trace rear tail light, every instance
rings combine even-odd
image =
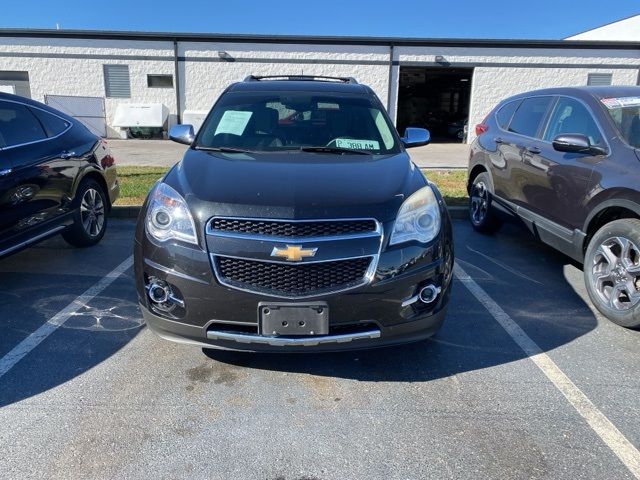
[[[475,126],[475,132],[476,136],[479,136],[484,133],[488,130],[488,125],[484,123],[480,123]]]
[[[115,161],[114,157],[110,154],[103,156],[102,158],[100,163],[101,163],[102,168],[107,168],[111,167],[115,165]]]
[[[109,150],[107,142],[103,139],[102,138],[100,142],[105,152],[100,161],[102,168],[107,168],[112,167],[116,163],[114,158]]]

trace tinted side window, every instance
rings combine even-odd
[[[46,135],[38,120],[27,107],[21,104],[10,102],[0,101],[0,135],[4,140],[7,147],[45,139]]]
[[[552,97],[532,97],[524,100],[516,112],[509,126],[509,131],[531,137],[535,137],[541,122],[545,115],[552,100]]]
[[[508,103],[501,107],[496,114],[496,120],[500,128],[506,130],[516,110],[520,104],[520,100],[516,100]]]
[[[587,135],[592,145],[598,145],[603,141],[602,136],[592,116],[585,106],[577,100],[567,97],[560,97],[555,107],[543,138],[547,141],[552,141],[558,135],[571,133]]]
[[[30,108],[31,112],[37,117],[45,129],[46,133],[49,137],[53,137],[63,132],[69,127],[70,123],[67,121],[59,117],[36,108]]]

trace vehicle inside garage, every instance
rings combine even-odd
[[[398,131],[402,133],[407,126],[426,128],[430,130],[433,143],[460,142],[464,141],[469,110],[473,68],[425,67],[401,67],[399,83],[397,125]]]

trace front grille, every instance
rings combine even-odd
[[[295,297],[321,294],[357,286],[365,282],[365,276],[372,260],[370,257],[324,262],[291,265],[225,257],[215,257],[216,266],[221,282],[234,287],[271,295],[289,297]]]
[[[302,221],[298,222],[226,218],[214,218],[209,226],[213,233],[224,232],[290,238],[354,235],[376,232],[377,227],[375,220],[346,220],[324,221]]]

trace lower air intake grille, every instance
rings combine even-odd
[[[215,257],[216,266],[220,281],[231,286],[269,295],[288,297],[307,296],[319,295],[356,286],[365,282],[365,276],[372,260],[370,257],[316,263],[300,264],[291,265],[225,257]]]

